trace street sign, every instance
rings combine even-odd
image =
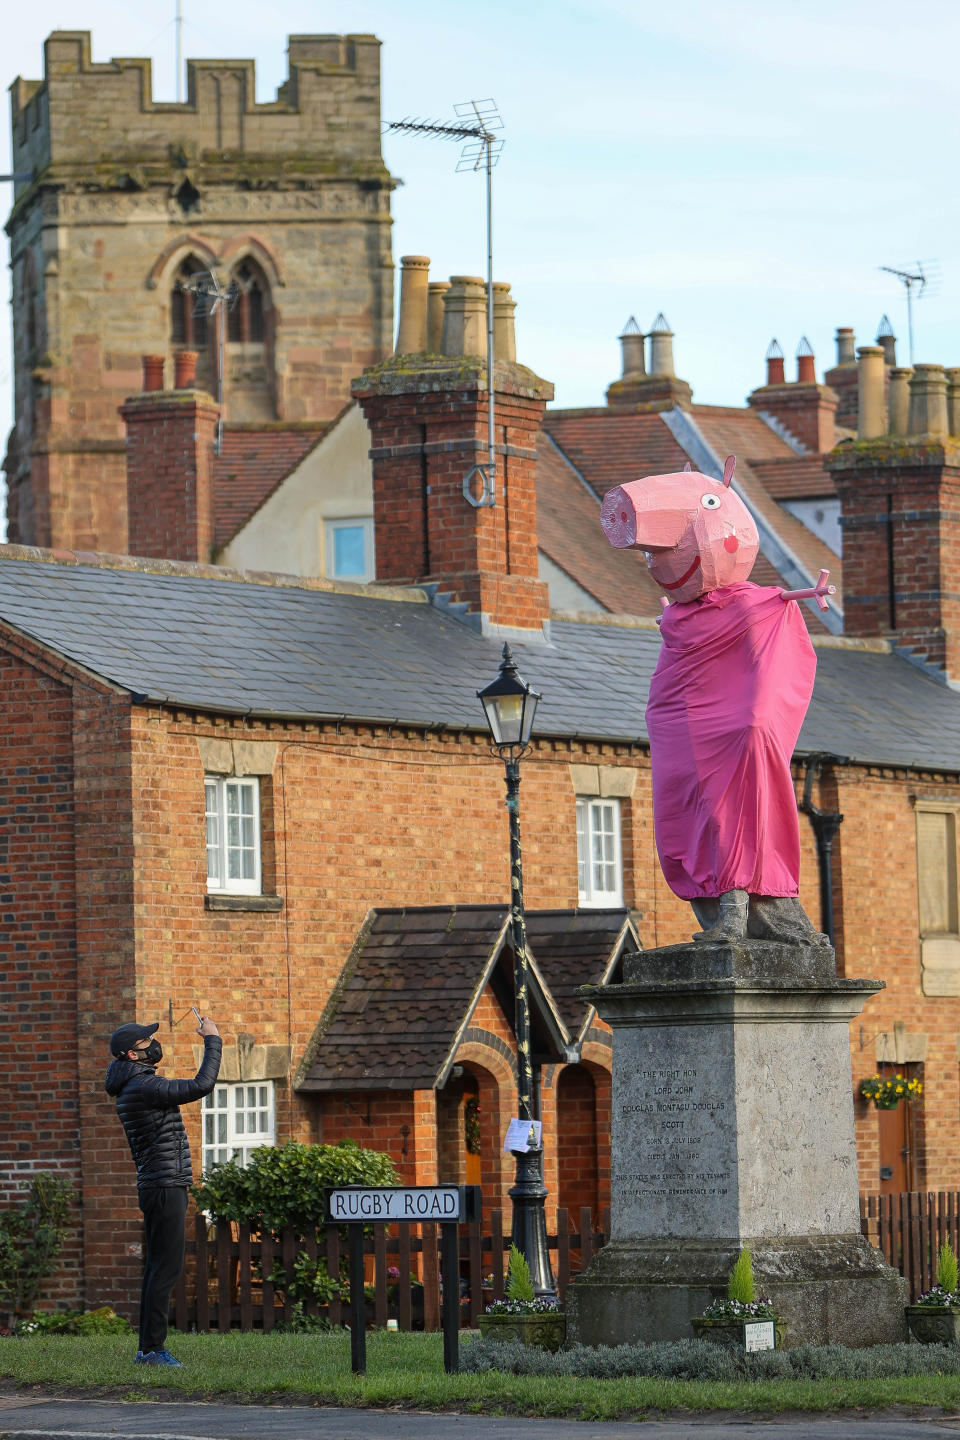
[[[325,1194],[327,1224],[349,1224],[349,1256],[351,1367],[354,1374],[365,1374],[366,1362],[364,1290],[364,1226],[397,1224],[439,1224],[441,1237],[441,1267],[444,1280],[442,1310],[445,1370],[450,1374],[458,1370],[459,1306],[459,1249],[458,1224],[481,1220],[482,1194],[480,1186],[437,1185],[420,1187],[398,1186],[344,1186],[328,1189]]]
[[[474,1218],[473,1213],[466,1213],[471,1199],[466,1192],[475,1188],[450,1185],[418,1187],[338,1187],[327,1192],[327,1221],[336,1223],[416,1221],[457,1222]]]

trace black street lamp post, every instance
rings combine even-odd
[[[529,1127],[529,1148],[525,1151],[514,1150],[517,1177],[510,1193],[513,1204],[512,1240],[529,1264],[534,1291],[538,1297],[554,1298],[555,1289],[548,1252],[545,1209],[546,1190],[542,1169],[542,1138],[538,1144],[533,1123],[540,1113],[539,1070],[535,1072],[532,1060],[528,974],[519,815],[520,760],[528,751],[533,722],[540,695],[528,687],[519,675],[509,647],[505,644],[497,678],[477,695],[483,705],[495,752],[504,760],[506,776],[506,803],[509,819],[511,881],[511,931],[514,960],[515,1026],[517,1045],[518,1118]]]

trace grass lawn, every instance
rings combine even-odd
[[[610,1380],[516,1376],[498,1373],[446,1375],[442,1367],[441,1336],[376,1332],[368,1335],[366,1378],[352,1377],[347,1333],[304,1335],[172,1335],[169,1346],[188,1368],[174,1371],[133,1366],[136,1338],[41,1336],[0,1340],[0,1386],[6,1389],[34,1386],[46,1393],[79,1393],[133,1400],[175,1398],[377,1406],[602,1419],[625,1418],[672,1411],[698,1412],[728,1410],[743,1412],[828,1411],[857,1407],[872,1409],[930,1406],[949,1411],[960,1410],[960,1374],[861,1381],[690,1382],[637,1378]]]

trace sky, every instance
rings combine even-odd
[[[834,361],[836,326],[853,326],[859,343],[871,343],[884,312],[894,325],[901,363],[908,362],[905,290],[881,265],[912,269],[918,261],[937,278],[915,306],[915,360],[960,365],[960,189],[954,184],[960,9],[955,0],[931,0],[912,8],[897,0],[638,0],[443,0],[274,0],[182,0],[184,56],[256,59],[258,101],[271,100],[285,76],[288,33],[375,33],[381,40],[384,120],[414,116],[449,121],[458,102],[493,97],[503,117],[505,145],[494,179],[494,278],[511,283],[516,304],[518,359],[555,384],[558,406],[598,405],[621,369],[618,336],[631,315],[646,332],[662,310],[675,334],[676,369],[701,403],[738,405],[763,378],[765,349],[775,335],[788,358],[787,377],[796,378],[793,357],[801,335],[810,338],[820,373]],[[457,147],[449,141],[396,134],[384,136],[385,162],[401,183],[393,198],[395,260],[407,253],[429,255],[432,279],[486,272],[483,177],[456,173]],[[42,41],[52,29],[89,29],[95,62],[121,56],[151,56],[155,100],[176,98],[175,0],[35,0],[7,10],[4,29],[6,81],[42,76]],[[0,333],[0,404],[11,414],[9,324]],[[9,158],[9,112],[3,111],[1,145]]]

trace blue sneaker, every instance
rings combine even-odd
[[[168,1349],[164,1348],[159,1350],[147,1352],[138,1351],[136,1356],[135,1363],[157,1366],[184,1368],[179,1360],[174,1357]]]

